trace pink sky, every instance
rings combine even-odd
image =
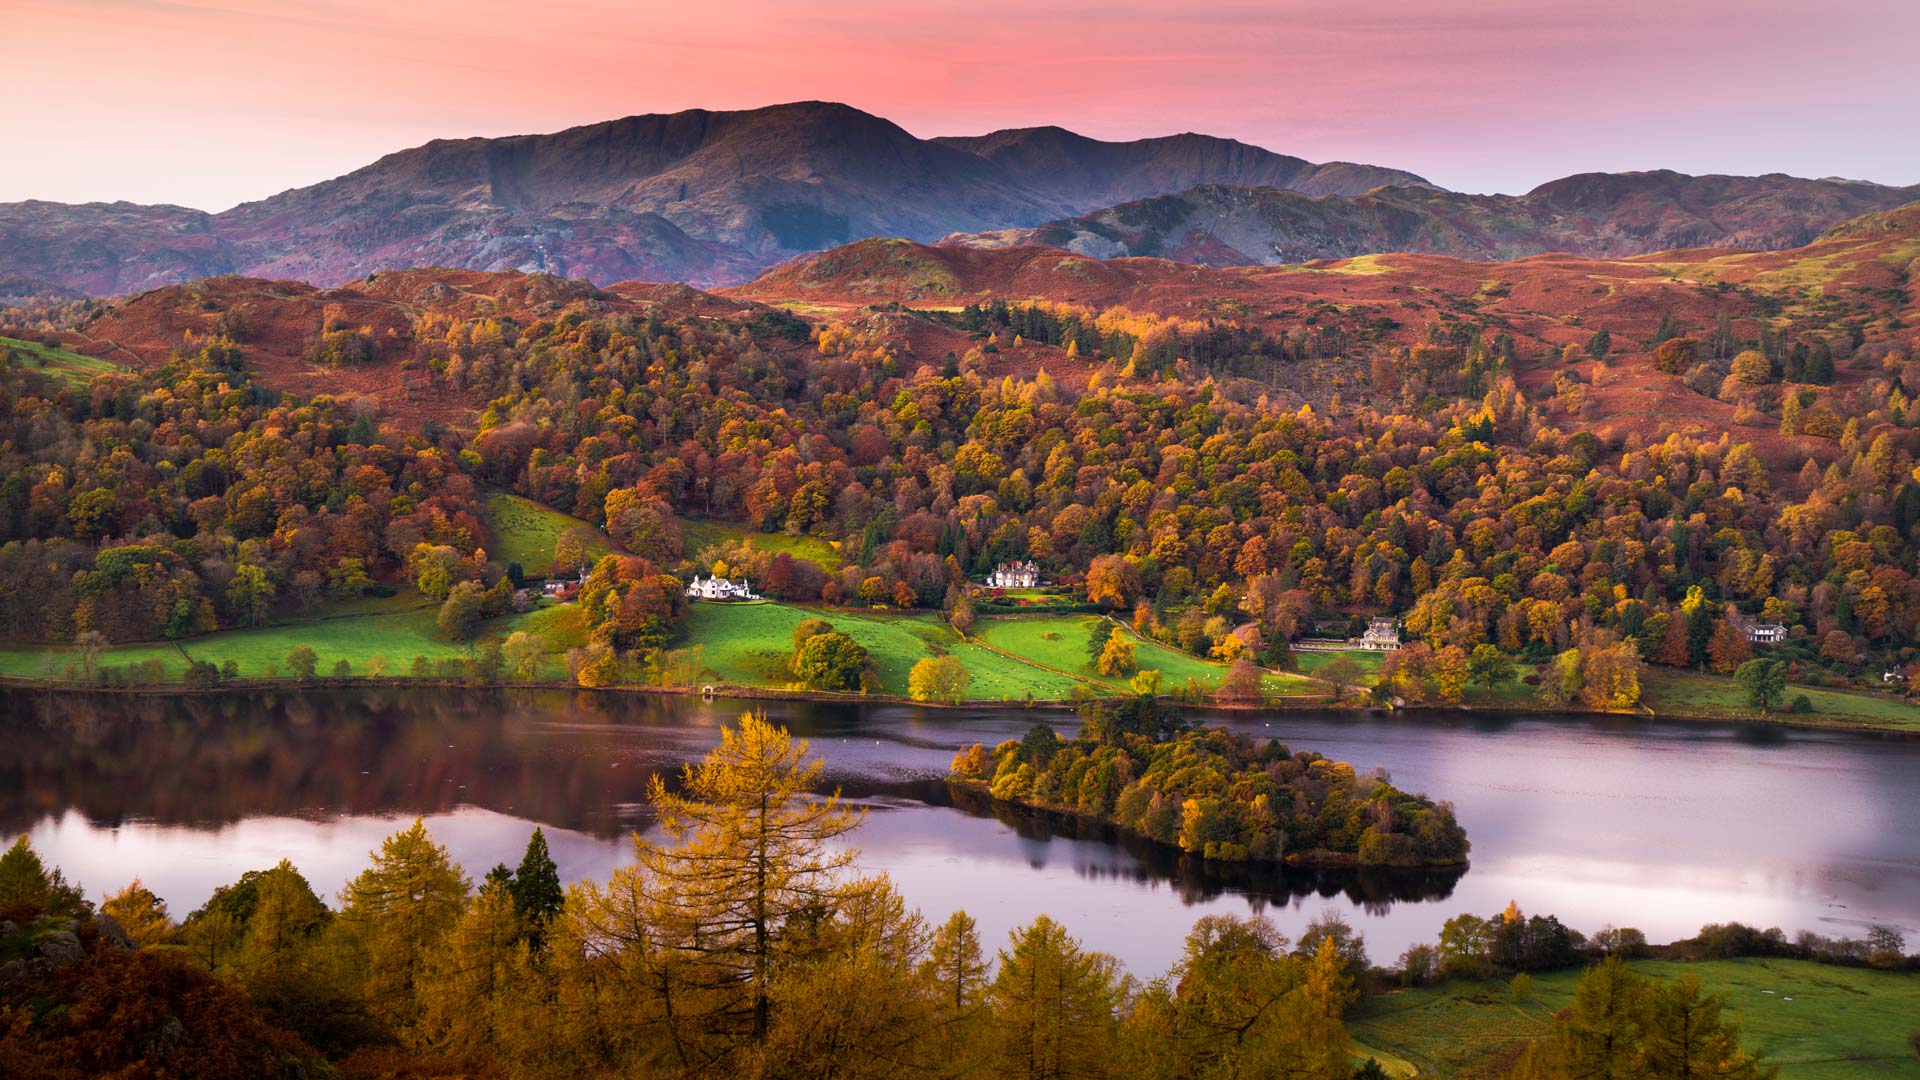
[[[548,131],[634,113],[747,107],[803,99],[842,100],[925,136],[1054,123],[1105,139],[1197,130],[1317,160],[1344,159],[1407,168],[1455,190],[1518,192],[1568,172],[1668,167],[1684,171],[1848,176],[1904,185],[1920,182],[1920,120],[1913,111],[1913,57],[1920,52],[1920,3],[1913,0],[1236,0],[1020,2],[697,0],[668,3],[598,0],[544,5],[485,0],[0,0],[0,34],[8,59],[0,106],[0,199],[167,201],[213,210],[335,176],[428,138]]]

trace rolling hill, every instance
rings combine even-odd
[[[1710,247],[1769,250],[1802,246],[1836,223],[1920,199],[1920,187],[1897,188],[1846,180],[1809,180],[1779,175],[1755,177],[1695,176],[1664,172],[1579,175],[1547,183],[1522,196],[1459,194],[1429,187],[1387,186],[1356,196],[1223,183],[1202,184],[1176,193],[1137,199],[1033,228],[949,236],[947,244],[980,247],[1047,245],[1098,257],[1149,256],[1205,265],[1277,265],[1384,252],[1422,253],[1494,261],[1559,251],[1597,258],[1619,258],[1672,249]]]

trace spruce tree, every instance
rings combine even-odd
[[[542,829],[536,828],[529,841],[519,867],[506,887],[512,898],[515,910],[527,923],[537,945],[545,926],[563,908],[564,896],[556,866],[551,857]]]

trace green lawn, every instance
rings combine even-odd
[[[490,492],[486,497],[484,507],[485,523],[495,539],[489,554],[499,563],[518,562],[527,576],[538,577],[546,575],[550,567],[556,539],[570,529],[585,526],[593,535],[586,547],[591,558],[597,558],[607,553],[610,545],[605,535],[585,521],[518,496],[502,492]]]
[[[1295,653],[1299,669],[1302,673],[1310,674],[1336,657],[1344,656],[1355,662],[1364,676],[1361,681],[1363,685],[1371,685],[1380,667],[1384,653],[1376,650],[1353,649],[1336,652],[1321,652],[1299,651]]]
[[[754,550],[774,554],[785,552],[795,558],[810,561],[829,571],[838,570],[842,564],[840,553],[834,543],[817,537],[758,532],[730,523],[710,520],[681,518],[680,523],[685,554],[691,559],[708,547],[725,544],[745,543]]]
[[[1823,723],[1839,726],[1868,726],[1891,730],[1920,731],[1920,708],[1891,694],[1855,693],[1813,688],[1789,687],[1786,700],[1805,693],[1813,705],[1812,713],[1763,715],[1746,703],[1744,692],[1728,678],[1649,666],[1642,674],[1642,703],[1658,715],[1664,714]]]
[[[100,374],[127,370],[122,366],[108,361],[58,348],[49,348],[38,343],[12,338],[0,337],[0,348],[11,352],[22,359],[27,366],[56,377],[76,386],[85,386]]]
[[[927,613],[867,612],[804,608],[782,604],[733,605],[697,603],[691,606],[679,644],[701,646],[703,662],[715,680],[740,685],[782,687],[794,682],[787,666],[793,627],[806,618],[823,618],[867,648],[887,694],[906,695],[909,671],[917,660],[944,652],[960,657],[971,676],[965,695],[974,700],[1058,699],[1070,696],[1075,681],[962,640],[936,616]]]
[[[1863,1076],[1920,1079],[1920,1060],[1904,1043],[1910,1033],[1920,1030],[1920,975],[1838,967],[1791,960],[1745,959],[1694,963],[1642,960],[1631,965],[1640,973],[1669,979],[1690,971],[1711,991],[1728,993],[1731,1009],[1743,1017],[1743,1042],[1748,1050],[1782,1066],[1782,1080],[1839,1080]],[[1517,1003],[1502,982],[1450,982],[1435,987],[1393,993],[1362,1002],[1348,1020],[1358,1058],[1373,1056],[1398,1077],[1419,1072],[1459,1079],[1498,1075],[1491,1068],[1523,1041],[1547,1033],[1552,1012],[1570,1004],[1578,970],[1535,975],[1532,1001]]]
[[[336,661],[346,658],[354,676],[368,675],[368,662],[376,655],[386,658],[388,675],[406,675],[415,655],[435,659],[469,656],[471,646],[443,639],[437,628],[437,607],[410,596],[406,601],[389,601],[382,609],[253,628],[228,630],[174,642],[129,644],[102,649],[96,661],[98,666],[125,667],[156,658],[166,663],[166,681],[180,681],[189,660],[223,664],[228,660],[236,661],[241,679],[267,678],[270,665],[275,677],[289,677],[286,656],[301,644],[316,650],[319,675],[329,675]],[[70,648],[0,648],[0,674],[30,677],[58,676],[78,656]],[[516,629],[540,629],[541,620],[553,620],[553,613],[545,609],[518,615],[509,615],[483,623],[480,641],[502,639]],[[564,666],[556,654],[541,666],[543,678],[564,678]]]
[[[974,636],[1003,651],[1111,688],[1124,688],[1129,680],[1098,675],[1089,663],[1088,644],[1092,630],[1101,620],[1098,615],[1055,615],[983,616],[973,625]],[[1170,692],[1184,688],[1191,677],[1211,692],[1225,675],[1225,666],[1143,638],[1124,626],[1120,630],[1134,645],[1137,668],[1161,671],[1163,690]],[[1321,694],[1326,688],[1309,679],[1290,674],[1268,674],[1262,684],[1270,694]]]

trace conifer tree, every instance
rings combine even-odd
[[[376,1014],[399,1026],[411,1024],[417,1012],[416,994],[423,981],[430,955],[461,915],[470,885],[465,874],[428,832],[420,818],[408,828],[392,834],[372,855],[372,864],[342,889],[340,925],[358,959],[362,988]]]
[[[552,859],[542,829],[537,826],[527,845],[522,861],[506,887],[516,912],[525,923],[530,937],[537,949],[541,944],[547,924],[560,912],[564,899],[556,865]]]

